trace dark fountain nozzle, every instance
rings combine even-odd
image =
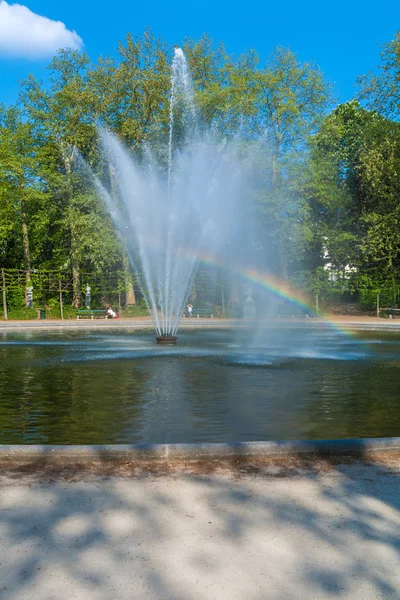
[[[156,336],[156,340],[158,344],[173,345],[175,345],[177,341],[177,336],[169,335],[162,335],[160,336]]]

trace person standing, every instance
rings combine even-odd
[[[187,305],[188,317],[190,318],[192,317],[192,313],[193,307],[190,303]]]

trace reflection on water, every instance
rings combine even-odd
[[[182,331],[177,347],[157,347],[152,333],[122,330],[109,332],[29,332],[0,334],[0,443],[43,443],[60,444],[145,443],[287,439],[400,436],[400,335],[368,331],[352,338],[328,328],[303,325],[259,329],[255,332],[218,330]]]

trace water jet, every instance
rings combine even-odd
[[[96,188],[105,201],[135,272],[135,278],[153,321],[158,343],[176,344],[175,337],[189,296],[200,257],[225,255],[227,250],[231,251],[241,222],[238,215],[245,183],[246,162],[240,145],[214,130],[203,126],[196,111],[192,81],[184,53],[177,48],[172,62],[171,79],[169,136],[163,144],[148,144],[140,160],[126,148],[116,136],[104,129],[99,130],[105,160],[113,173],[112,194],[95,175]]]

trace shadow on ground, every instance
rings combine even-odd
[[[143,464],[139,467],[127,464],[111,467],[104,463],[81,471],[78,465],[65,466],[21,465],[3,466],[0,488],[0,596],[3,600],[53,600],[74,598],[106,600],[141,598],[259,600],[347,598],[351,599],[400,598],[400,493],[398,464],[368,464],[356,461],[337,464],[332,460],[314,462],[297,458],[289,462],[240,460],[216,464],[182,464],[160,477],[166,468]]]

